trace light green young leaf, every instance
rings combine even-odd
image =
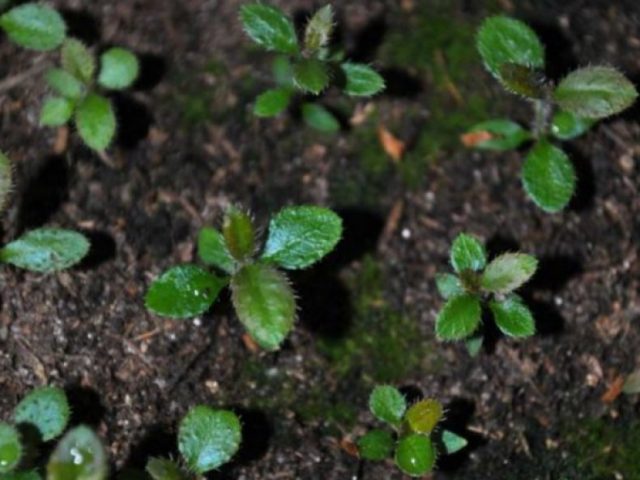
[[[36,272],[49,273],[71,267],[80,261],[88,252],[90,245],[86,237],[80,233],[68,230],[52,228],[42,228],[28,232],[18,239],[6,245],[0,251],[0,261],[11,264],[17,267]]]
[[[57,445],[49,460],[47,467],[47,480],[106,480],[108,472],[106,453],[101,441],[91,429],[85,426],[79,426],[68,432]]]
[[[334,249],[342,235],[342,219],[330,209],[314,206],[296,206],[284,208],[271,219],[269,226],[269,232],[262,258],[267,261],[274,262],[284,268],[291,269],[300,269],[305,268],[318,261]]]
[[[204,226],[200,231],[198,239],[198,254],[201,260],[206,263],[214,266],[228,273],[232,273],[235,269],[236,263],[227,248],[224,237],[218,230]]]
[[[558,111],[553,116],[551,124],[551,133],[557,138],[561,140],[570,140],[582,135],[592,127],[595,122],[594,120],[583,119],[565,111]]]
[[[60,69],[50,69],[46,74],[46,80],[51,89],[53,89],[57,94],[70,99],[78,99],[84,95],[86,88],[79,80],[67,71]]]
[[[67,38],[62,46],[61,53],[61,63],[64,70],[85,84],[90,84],[93,80],[96,67],[94,57],[84,43],[74,38]]]
[[[298,42],[294,26],[291,20],[285,16],[283,12],[276,8],[266,5],[256,3],[241,6],[240,15],[245,31],[256,43],[268,50],[294,55],[298,53]]]
[[[234,258],[239,261],[245,260],[253,255],[255,251],[255,233],[251,217],[246,213],[234,207],[230,207],[227,211],[224,218],[222,231],[225,241],[227,249]]]
[[[140,67],[137,57],[130,51],[122,48],[115,47],[108,50],[103,53],[100,58],[100,72],[98,78],[98,83],[105,88],[109,89],[118,90],[124,89],[129,87],[134,83],[138,76]]]
[[[0,422],[0,475],[3,479],[5,474],[10,472],[16,467],[17,467],[22,457],[22,446],[18,432],[14,427],[4,422]]]
[[[482,288],[492,293],[505,294],[510,292],[518,288],[531,278],[537,268],[538,262],[536,258],[530,255],[519,253],[505,253],[492,260],[483,273],[480,280]]]
[[[438,401],[434,399],[424,399],[413,404],[407,411],[404,418],[412,432],[428,435],[432,433],[438,423],[443,417],[444,412],[442,404]]]
[[[52,50],[61,45],[65,38],[66,32],[66,25],[60,14],[50,7],[34,3],[28,3],[13,8],[0,17],[0,27],[4,29],[12,41],[25,48],[41,51]]]
[[[158,315],[179,319],[188,318],[204,313],[214,302],[222,288],[227,285],[227,281],[216,276],[195,265],[178,265],[168,270],[152,283],[145,297],[145,307]]]
[[[480,324],[481,316],[481,307],[479,299],[473,295],[463,294],[449,299],[439,313],[436,319],[436,333],[439,339],[444,340],[457,340],[466,338],[473,334]]]
[[[296,307],[294,294],[286,278],[282,273],[267,265],[259,263],[246,265],[232,278],[231,285],[233,305],[240,321],[245,327],[252,338],[263,348],[270,351],[277,350],[293,327]]]
[[[340,124],[333,114],[321,105],[313,103],[304,103],[302,106],[302,113],[305,123],[312,128],[319,131],[329,133],[337,132],[340,128]]]
[[[75,104],[69,99],[61,97],[54,97],[46,99],[40,114],[40,124],[44,126],[58,126],[66,124],[70,119],[73,114]]]
[[[406,399],[398,389],[392,386],[386,385],[378,385],[373,390],[369,398],[369,408],[371,412],[376,418],[393,426],[400,426],[407,407]]]
[[[346,94],[353,96],[371,96],[377,94],[385,88],[385,82],[382,76],[369,66],[362,64],[346,63],[341,64],[341,68],[345,75],[346,79],[346,84],[344,90]]]
[[[306,50],[312,53],[316,53],[328,45],[334,25],[333,11],[332,6],[328,4],[317,11],[309,21],[305,30],[304,46]]]
[[[486,132],[488,138],[477,141],[473,141],[469,146],[477,149],[503,151],[514,149],[518,147],[524,142],[532,138],[531,134],[517,123],[510,120],[502,119],[496,119],[479,123],[473,126],[468,133],[473,133]]]
[[[462,285],[458,277],[452,274],[447,273],[436,275],[436,285],[439,292],[441,296],[445,299],[461,294],[464,292]]]
[[[90,94],[78,105],[75,119],[79,134],[85,143],[91,148],[98,151],[103,151],[109,146],[115,134],[116,128],[116,118],[110,101],[106,98],[97,94]]]
[[[452,245],[450,253],[450,261],[455,271],[459,273],[466,270],[477,271],[483,269],[486,264],[486,252],[484,247],[474,236],[462,233],[457,236]]]
[[[637,370],[628,375],[623,386],[622,392],[629,395],[636,394],[640,393],[640,370]]]
[[[293,93],[289,87],[282,87],[280,88],[268,90],[259,95],[254,106],[254,114],[259,117],[271,117],[276,116],[286,109],[290,102]]]
[[[9,158],[0,151],[0,212],[4,209],[5,205],[13,184],[12,180],[13,176],[13,169]]]
[[[403,437],[398,441],[395,454],[395,464],[406,474],[413,477],[420,477],[428,473],[433,469],[436,458],[436,452],[429,437],[421,434],[412,433]]]
[[[528,308],[517,295],[511,294],[503,301],[492,300],[489,304],[491,310],[498,328],[506,335],[513,337],[520,338],[532,336],[535,332],[535,323],[532,314]]]
[[[70,409],[66,394],[61,388],[55,387],[41,387],[30,392],[17,406],[14,411],[13,419],[16,424],[27,424],[33,426],[38,430],[43,441],[49,441],[57,437],[63,433],[67,426],[70,418]]]
[[[633,84],[621,73],[614,68],[602,66],[585,67],[572,72],[560,82],[554,93],[554,98],[561,108],[579,117],[586,119],[598,119],[608,117],[624,110],[633,104],[638,94]]]
[[[576,179],[574,168],[566,154],[562,150],[545,140],[540,140],[532,149],[527,156],[522,171],[522,180],[525,189],[535,204],[545,211],[551,213],[559,212],[568,204],[575,191]]]
[[[360,457],[367,460],[376,461],[384,460],[390,457],[394,446],[394,441],[390,432],[382,429],[373,429],[360,438],[357,443],[359,453]]]
[[[146,472],[150,475],[153,480],[189,480],[188,475],[183,472],[176,462],[163,458],[152,457],[147,461]]]
[[[467,446],[468,442],[465,438],[460,436],[455,433],[445,429],[442,433],[442,442],[445,448],[447,454],[453,454],[461,450]]]
[[[328,85],[330,80],[326,65],[322,61],[313,58],[309,59],[301,59],[293,65],[293,80],[296,87],[304,91],[317,95],[321,93]]]
[[[201,405],[192,408],[182,420],[180,424],[178,436],[178,448],[190,469],[199,474],[203,474],[228,462],[239,449],[242,435],[240,420],[233,412],[226,410],[215,410],[206,406]]]
[[[465,346],[470,356],[474,357],[478,355],[483,345],[484,341],[484,336],[480,333],[481,334],[476,334],[472,336],[465,339]]]

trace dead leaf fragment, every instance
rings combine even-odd
[[[253,338],[249,335],[246,333],[242,335],[242,341],[246,349],[255,354],[259,352],[260,348]]]
[[[399,163],[404,155],[406,148],[406,144],[395,136],[387,129],[382,124],[378,128],[378,136],[380,143],[385,151],[395,163]]]
[[[480,130],[466,133],[461,135],[460,139],[463,145],[468,148],[472,148],[476,146],[481,143],[488,141],[494,138],[490,132]]]
[[[354,457],[358,457],[359,455],[359,451],[357,446],[351,439],[347,437],[343,437],[340,441],[340,445],[341,449],[345,451],[348,454]]]
[[[611,384],[606,392],[601,396],[601,401],[608,404],[614,402],[617,398],[622,392],[623,387],[624,383],[624,376],[617,376]]]

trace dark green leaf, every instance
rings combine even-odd
[[[445,299],[447,299],[453,296],[463,293],[463,288],[458,277],[452,274],[447,273],[445,274],[438,274],[436,277],[436,285],[439,292],[441,296]]]
[[[319,260],[332,251],[342,236],[342,221],[340,217],[329,209],[313,206],[296,206],[282,209],[269,223],[269,233],[262,259],[273,262],[287,269],[299,269],[308,267]]]
[[[12,41],[23,47],[35,50],[44,51],[54,49],[61,45],[65,38],[66,32],[66,26],[60,14],[50,7],[34,3],[29,3],[15,7],[0,17],[0,25]]]
[[[153,480],[189,480],[189,476],[182,471],[175,461],[163,458],[152,457],[147,461],[146,472],[150,475]]]
[[[305,30],[305,37],[304,41],[305,49],[312,53],[316,53],[328,45],[334,25],[333,10],[331,5],[326,5],[315,13],[313,17],[309,21]]]
[[[405,415],[405,420],[413,432],[429,435],[435,428],[438,423],[443,417],[444,412],[442,404],[438,401],[434,399],[424,399],[413,404],[407,411]]]
[[[116,121],[111,102],[105,97],[95,94],[89,94],[79,105],[76,112],[76,122],[79,134],[85,143],[91,148],[98,151],[103,151],[108,147],[114,136],[116,129]]]
[[[372,461],[379,461],[390,457],[394,446],[394,441],[390,432],[379,429],[375,429],[370,431],[359,439],[357,443],[360,457]]]
[[[436,452],[429,437],[421,434],[417,434],[413,433],[405,436],[399,440],[396,448],[395,457],[396,465],[406,474],[413,477],[420,477],[430,472],[434,467],[436,456]]]
[[[313,59],[301,59],[293,65],[293,79],[295,86],[304,91],[317,95],[321,93],[329,84],[329,74],[326,66],[321,60]]]
[[[452,245],[450,253],[450,261],[455,271],[459,273],[467,270],[478,271],[484,268],[486,264],[486,254],[484,246],[474,237],[467,234],[462,233],[457,236]]]
[[[79,262],[88,252],[90,246],[89,242],[85,236],[74,231],[51,228],[43,228],[28,232],[18,239],[8,244],[0,250],[0,261],[6,262],[21,268],[37,272],[48,273],[68,268]]]
[[[579,118],[568,112],[562,111],[558,111],[553,117],[551,125],[551,133],[557,138],[561,140],[569,140],[577,137],[583,134],[591,128],[595,121],[586,119]]]
[[[215,410],[206,406],[200,405],[191,409],[183,419],[180,424],[178,436],[178,447],[180,452],[191,470],[201,474],[217,468],[230,460],[237,451],[240,445],[242,433],[239,419],[233,412],[226,410]]]
[[[61,61],[63,69],[85,84],[90,84],[93,80],[96,67],[93,55],[85,45],[79,40],[72,38],[67,38],[64,43],[61,50]]]
[[[469,131],[471,133],[485,133],[484,137],[480,137],[467,145],[479,149],[502,151],[515,149],[523,143],[531,138],[531,134],[516,123],[512,121],[504,119],[496,119],[479,123],[473,126]]]
[[[145,297],[146,308],[159,315],[174,318],[189,318],[204,313],[214,302],[222,288],[227,285],[227,280],[222,279],[194,265],[187,264],[174,267],[168,270],[152,283]]]
[[[212,228],[205,227],[200,230],[198,241],[198,254],[201,260],[206,263],[214,266],[228,273],[232,273],[235,269],[236,263],[227,248],[224,237],[220,232]]]
[[[547,79],[540,70],[517,64],[507,63],[500,66],[500,77],[505,88],[512,93],[535,99],[545,98],[546,94]]]
[[[533,148],[526,157],[522,172],[522,178],[525,189],[536,205],[550,213],[554,213],[563,209],[569,202],[575,190],[576,178],[573,166],[564,151],[541,139]]]
[[[103,480],[107,478],[108,470],[106,453],[101,441],[92,430],[85,426],[79,426],[68,432],[57,445],[49,460],[47,467],[47,480]]]
[[[340,124],[333,114],[321,105],[313,103],[304,103],[302,107],[302,112],[305,123],[312,128],[323,132],[332,133],[338,131],[340,128]]]
[[[55,387],[41,387],[30,392],[16,407],[14,413],[14,422],[17,424],[27,424],[35,427],[40,434],[43,441],[49,441],[57,437],[63,433],[67,426],[70,418],[70,410],[68,401],[65,393],[62,389]]]
[[[561,108],[579,117],[587,119],[598,119],[607,117],[620,112],[632,105],[637,97],[637,92],[634,86],[622,73],[611,67],[598,66],[596,67],[587,67],[576,70],[571,73],[560,82],[554,93],[554,98]]]
[[[108,50],[103,53],[100,58],[101,65],[98,79],[98,83],[102,86],[108,89],[119,90],[130,87],[139,75],[139,63],[137,57],[131,52],[125,49],[116,47]]]
[[[468,445],[468,441],[464,438],[448,430],[444,430],[442,433],[442,442],[445,448],[447,454],[453,454],[463,449]]]
[[[382,91],[385,87],[385,81],[376,71],[367,65],[351,63],[344,63],[340,66],[346,77],[346,85],[344,89],[345,93],[352,96],[371,96]]]
[[[298,52],[298,42],[294,26],[290,19],[285,16],[279,9],[269,6],[255,3],[257,4],[242,5],[240,15],[245,31],[255,42],[268,50],[282,52],[280,53],[295,54]]]
[[[4,477],[5,474],[13,470],[19,463],[22,457],[22,446],[18,432],[14,427],[4,422],[0,422],[0,476]]]
[[[255,253],[255,234],[252,219],[248,214],[234,207],[230,207],[227,211],[224,218],[222,231],[225,241],[227,249],[235,259],[241,261],[247,259]]]
[[[44,126],[58,126],[66,124],[70,119],[73,113],[75,104],[70,99],[59,97],[54,97],[46,99],[40,114],[40,124]]]
[[[50,69],[46,75],[46,80],[49,86],[57,93],[69,99],[78,99],[84,95],[85,91],[85,86],[75,77],[67,71],[60,69]]]
[[[264,264],[257,263],[246,265],[233,277],[231,284],[233,304],[239,319],[253,339],[262,347],[268,350],[274,350],[278,349],[294,325],[296,304],[293,292],[285,276],[272,267]]]
[[[478,327],[481,319],[481,307],[479,299],[474,295],[463,294],[449,299],[438,315],[436,321],[436,333],[438,337],[443,340],[456,340],[466,338],[473,334]]]
[[[256,100],[254,107],[254,114],[259,117],[271,117],[276,116],[286,109],[290,102],[292,95],[292,89],[285,87],[269,90],[261,94]]]
[[[37,470],[28,470],[24,471],[15,471],[3,474],[0,478],[3,480],[42,480],[41,476]]]
[[[369,400],[369,408],[373,415],[378,419],[397,427],[401,422],[407,407],[405,398],[397,388],[387,385],[376,386],[370,395]]]
[[[533,317],[530,311],[518,296],[511,294],[503,301],[492,300],[489,305],[497,325],[504,334],[513,337],[527,337],[532,336],[535,332],[535,325]]]
[[[494,259],[486,268],[481,277],[481,286],[486,290],[493,293],[506,294],[518,288],[531,278],[537,268],[538,262],[536,258],[530,255],[519,253],[505,253]]]

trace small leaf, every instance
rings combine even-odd
[[[442,441],[445,448],[447,454],[453,454],[461,450],[467,446],[468,442],[465,438],[458,435],[448,430],[444,430],[442,433]]]
[[[372,461],[379,461],[390,457],[394,446],[394,441],[390,432],[379,429],[375,429],[370,431],[360,438],[357,444],[360,457]]]
[[[622,390],[623,393],[631,395],[632,394],[636,394],[640,393],[640,370],[637,370],[630,374],[629,374],[625,380]]]
[[[551,133],[557,138],[561,140],[570,140],[583,134],[591,128],[595,122],[594,120],[583,119],[565,111],[559,111],[554,114],[551,124]]]
[[[430,472],[434,467],[436,456],[436,452],[429,437],[419,434],[412,433],[400,439],[396,447],[395,458],[396,465],[406,474],[413,477],[420,477]]]
[[[332,133],[338,131],[340,128],[340,124],[333,114],[321,105],[313,103],[304,103],[302,106],[303,119],[308,126],[322,132]]]
[[[257,3],[242,6],[240,15],[245,31],[255,42],[268,50],[295,55],[298,51],[298,42],[294,26],[290,19],[285,16],[279,9],[269,6]]]
[[[397,388],[386,385],[376,386],[369,397],[369,408],[373,415],[378,419],[397,427],[401,422],[407,407],[405,398]]]
[[[533,99],[540,99],[545,97],[547,93],[547,79],[542,71],[525,66],[509,63],[500,66],[500,77],[505,88],[509,92]]]
[[[150,475],[153,480],[188,480],[189,477],[186,475],[174,461],[168,459],[152,457],[147,461],[146,472]]]
[[[224,218],[222,231],[225,241],[227,249],[236,260],[242,261],[253,255],[255,251],[255,234],[252,219],[248,214],[234,207],[230,207],[227,211]]]
[[[49,460],[47,467],[47,480],[103,480],[107,478],[108,470],[106,453],[101,441],[91,429],[85,426],[79,426],[68,432],[57,445]]]
[[[531,134],[515,122],[504,119],[496,119],[479,123],[473,126],[467,134],[463,135],[462,140],[465,146],[486,150],[504,151],[515,149],[523,143],[531,138]],[[479,133],[486,133],[480,137]],[[473,137],[474,141],[470,141]]]
[[[15,7],[0,17],[0,25],[12,41],[23,47],[35,50],[44,51],[54,49],[61,45],[65,38],[66,32],[66,26],[60,14],[50,7],[34,3],[29,3]]]
[[[424,399],[412,405],[405,414],[405,419],[413,432],[430,435],[443,416],[443,408],[441,403],[434,399]]]
[[[12,188],[13,184],[12,177],[13,179],[13,169],[9,158],[5,156],[1,151],[0,154],[0,211],[2,211],[6,204],[7,198]]]
[[[254,107],[254,114],[259,117],[271,117],[276,116],[286,109],[290,102],[292,96],[292,92],[290,88],[283,87],[281,88],[269,90],[261,94],[256,100]]]
[[[273,76],[277,84],[284,87],[293,87],[293,74],[291,62],[288,56],[282,55],[278,55],[274,60],[272,66],[272,70]]]
[[[439,339],[446,340],[458,340],[468,337],[473,334],[478,327],[481,319],[481,307],[479,299],[474,295],[463,294],[449,299],[438,315],[436,321],[436,333]]]
[[[447,273],[445,274],[438,274],[436,277],[436,285],[439,292],[441,296],[445,299],[464,293],[462,285],[458,277],[452,274]]]
[[[264,264],[257,263],[246,265],[232,278],[231,284],[233,304],[239,319],[253,339],[263,348],[269,350],[277,350],[293,327],[296,307],[293,292],[285,276],[272,267]]]
[[[599,66],[582,68],[572,72],[560,82],[554,93],[554,98],[561,108],[579,117],[587,119],[598,119],[608,117],[624,110],[633,104],[638,95],[634,85],[621,73],[612,67]]]
[[[60,126],[66,124],[70,119],[73,114],[74,104],[70,99],[59,97],[54,97],[46,99],[40,114],[40,124],[44,126]]]
[[[174,267],[168,270],[152,283],[145,297],[145,307],[158,315],[179,319],[192,317],[203,313],[210,308],[222,288],[227,285],[227,281],[216,276],[195,265],[186,264]]]
[[[36,428],[40,434],[43,441],[47,442],[57,437],[63,433],[67,426],[70,418],[70,409],[66,394],[63,390],[57,387],[41,387],[32,391],[19,403],[15,409],[13,418],[16,424],[27,424]]]
[[[137,58],[131,51],[121,48],[114,47],[108,50],[103,53],[100,58],[101,67],[98,79],[98,83],[102,86],[108,89],[119,90],[130,87],[135,81],[139,74],[139,63]]]
[[[53,89],[57,94],[70,99],[78,99],[84,95],[85,91],[85,86],[75,77],[67,71],[60,69],[50,69],[46,75],[46,80],[51,89]]]
[[[229,252],[226,245],[224,237],[220,232],[212,228],[205,227],[200,230],[198,241],[198,254],[201,260],[206,263],[214,266],[228,273],[232,273],[235,268],[236,262]]]
[[[0,261],[2,261],[27,270],[44,273],[50,273],[68,268],[79,262],[88,252],[90,244],[86,237],[80,233],[68,230],[49,228],[42,228],[28,232],[18,239],[8,244],[0,250]]]
[[[494,77],[504,84],[504,80],[501,74],[501,67],[506,64],[513,64],[535,69],[544,69],[544,49],[538,37],[530,27],[518,20],[503,16],[493,16],[484,21],[477,35],[477,47],[486,67]]]
[[[296,87],[304,91],[317,95],[321,93],[329,84],[329,74],[325,65],[322,61],[315,59],[302,59],[293,65],[293,80]]]
[[[22,457],[22,446],[18,432],[14,427],[4,422],[0,422],[0,474],[4,479],[4,474],[6,474],[13,470],[19,463]]]
[[[465,339],[465,346],[470,356],[473,357],[477,356],[483,346],[484,338],[482,334],[477,334]]]
[[[377,94],[385,88],[385,82],[382,76],[369,66],[361,64],[349,63],[342,63],[341,68],[346,77],[346,85],[344,90],[347,95],[356,96],[371,96]]]
[[[462,233],[457,236],[452,245],[450,253],[450,261],[455,271],[459,273],[466,270],[477,271],[483,269],[486,264],[486,252],[484,247],[474,236]]]
[[[535,325],[533,317],[530,311],[518,296],[511,294],[503,301],[492,300],[489,304],[491,310],[498,328],[506,335],[513,337],[519,338],[532,336],[535,332]]]
[[[304,45],[306,50],[313,53],[316,53],[328,45],[334,25],[333,10],[331,5],[327,5],[317,11],[307,24],[305,31]]]
[[[76,112],[76,122],[80,136],[87,145],[94,150],[101,151],[105,150],[111,142],[114,136],[116,128],[116,121],[111,102],[105,97],[95,94],[89,94],[79,105]]]
[[[342,221],[340,217],[329,209],[313,206],[297,206],[284,208],[271,219],[269,226],[269,232],[262,258],[267,261],[275,262],[283,268],[292,269],[302,269],[314,264],[333,250],[340,239],[342,234]]]
[[[191,470],[201,474],[217,468],[230,460],[239,448],[242,434],[240,421],[233,412],[226,410],[215,410],[206,406],[201,405],[192,408],[182,420],[180,424],[178,436],[178,447],[180,452]]]
[[[90,84],[93,80],[96,66],[93,55],[85,45],[80,41],[74,38],[67,38],[64,43],[61,50],[61,62],[63,69],[85,84]]]
[[[559,212],[568,204],[575,191],[576,177],[573,166],[565,153],[545,140],[540,140],[527,155],[522,171],[522,180],[525,189],[535,204],[545,211],[551,213]]]
[[[538,262],[536,258],[530,255],[519,253],[505,253],[494,259],[486,268],[481,277],[481,286],[486,290],[493,293],[504,294],[508,293],[518,288],[531,278],[537,268]]]

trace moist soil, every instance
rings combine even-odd
[[[0,38],[0,79],[31,73],[0,96],[2,148],[15,162],[16,180],[11,202],[1,221],[4,242],[42,224],[80,229],[93,240],[90,255],[79,267],[47,277],[4,267],[0,276],[0,418],[7,419],[17,401],[36,385],[53,384],[65,387],[73,406],[73,422],[94,425],[110,450],[113,471],[143,467],[148,455],[175,455],[176,424],[190,407],[199,403],[235,409],[243,418],[244,442],[234,462],[209,477],[220,479],[403,479],[392,463],[364,463],[353,455],[352,441],[377,424],[367,411],[367,395],[376,381],[400,385],[409,397],[434,396],[447,406],[446,426],[470,439],[470,446],[457,455],[441,458],[434,478],[495,479],[539,479],[640,478],[637,462],[612,460],[609,471],[598,466],[624,447],[622,434],[595,444],[595,455],[581,451],[577,435],[594,422],[617,431],[637,427],[638,397],[615,395],[621,379],[640,365],[638,234],[640,230],[638,106],[597,126],[584,137],[565,144],[578,173],[578,193],[565,213],[546,215],[526,199],[518,176],[525,150],[498,154],[465,150],[457,136],[475,121],[503,115],[527,122],[531,114],[525,101],[501,92],[481,66],[473,48],[472,33],[484,16],[501,11],[529,21],[547,45],[548,75],[557,78],[579,64],[615,64],[637,82],[640,77],[640,6],[634,2],[566,1],[345,1],[337,3],[340,41],[353,59],[372,63],[384,73],[390,88],[373,101],[346,101],[332,91],[322,98],[344,122],[340,134],[316,133],[303,125],[295,108],[275,120],[258,120],[251,115],[251,101],[270,84],[270,55],[253,47],[238,25],[238,0],[139,0],[127,2],[67,0],[52,2],[64,12],[72,32],[99,50],[114,44],[132,48],[142,57],[142,75],[132,92],[114,96],[120,121],[118,142],[102,159],[81,145],[72,129],[45,129],[36,124],[45,90],[42,73],[56,55],[28,53]],[[255,352],[234,315],[226,293],[206,315],[187,321],[164,320],[145,311],[142,297],[150,282],[170,265],[197,260],[193,244],[202,225],[217,225],[226,206],[237,203],[251,210],[260,225],[285,204],[320,204],[336,208],[345,217],[345,235],[337,251],[311,271],[291,276],[300,298],[299,321],[284,347],[277,353]],[[505,339],[487,322],[487,347],[473,359],[462,345],[434,341],[434,318],[442,304],[434,286],[435,273],[447,270],[448,246],[461,230],[485,239],[491,255],[516,249],[537,255],[541,268],[522,294],[535,313],[538,334],[522,342]],[[379,124],[407,143],[407,154],[398,164],[386,156],[376,137]],[[306,0],[273,1],[302,21],[319,3]],[[424,18],[441,19],[441,24],[420,25]]]

